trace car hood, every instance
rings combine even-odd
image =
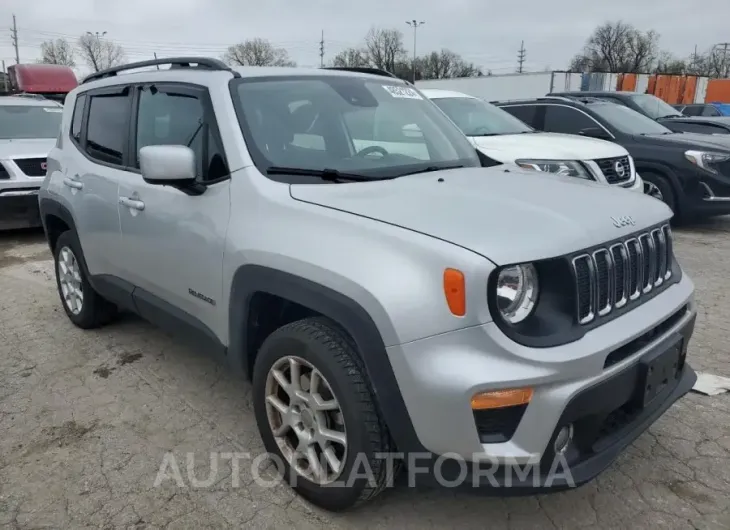
[[[669,134],[634,136],[640,143],[650,143],[654,145],[660,145],[681,147],[698,150],[706,149],[711,150],[730,150],[730,138],[725,139],[723,135],[713,135],[697,133],[673,133]]]
[[[476,147],[485,154],[502,162],[511,162],[520,158],[538,158],[556,160],[590,160],[594,159],[627,156],[628,152],[623,147],[608,141],[572,135],[553,133],[525,133],[482,137],[476,136],[470,138]]]
[[[604,186],[598,183],[543,173],[537,173],[516,168],[493,167],[489,168],[469,168],[406,176],[394,180],[330,185],[291,184],[290,193],[294,199],[346,212],[384,222],[450,242],[482,255],[499,265],[529,261],[563,255],[614,239],[671,218],[671,211],[664,203],[644,195]],[[611,217],[631,216],[636,224],[617,228]]]
[[[27,158],[46,157],[56,144],[56,138],[50,139],[0,139],[0,159],[21,158]]]

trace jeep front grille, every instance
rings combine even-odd
[[[669,279],[672,274],[671,268],[673,255],[671,230],[669,224],[630,237],[617,243],[574,257],[572,263],[576,286],[576,313],[579,324],[587,324],[649,293]]]

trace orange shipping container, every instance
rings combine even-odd
[[[706,103],[720,102],[723,103],[730,103],[730,79],[713,79],[708,82],[705,100]]]

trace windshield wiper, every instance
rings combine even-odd
[[[679,118],[684,117],[683,115],[679,114],[673,114],[671,115],[666,115],[655,118],[658,120],[659,119],[675,118]]]
[[[464,168],[464,165],[453,165],[449,166],[429,166],[425,168],[401,174],[400,176],[404,176],[425,173],[438,171]]]
[[[272,166],[266,169],[266,173],[270,175],[282,175],[305,176],[316,177],[326,181],[335,182],[349,181],[356,182],[360,182],[380,180],[386,180],[394,177],[369,177],[364,175],[351,173],[341,172],[338,170],[329,168],[319,169],[312,169],[289,167]]]

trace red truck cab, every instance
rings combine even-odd
[[[75,74],[71,68],[63,65],[47,64],[19,64],[8,67],[8,77],[10,85],[10,94],[16,95],[21,94],[35,94],[56,101],[63,104],[66,94],[78,86],[78,81]]]

